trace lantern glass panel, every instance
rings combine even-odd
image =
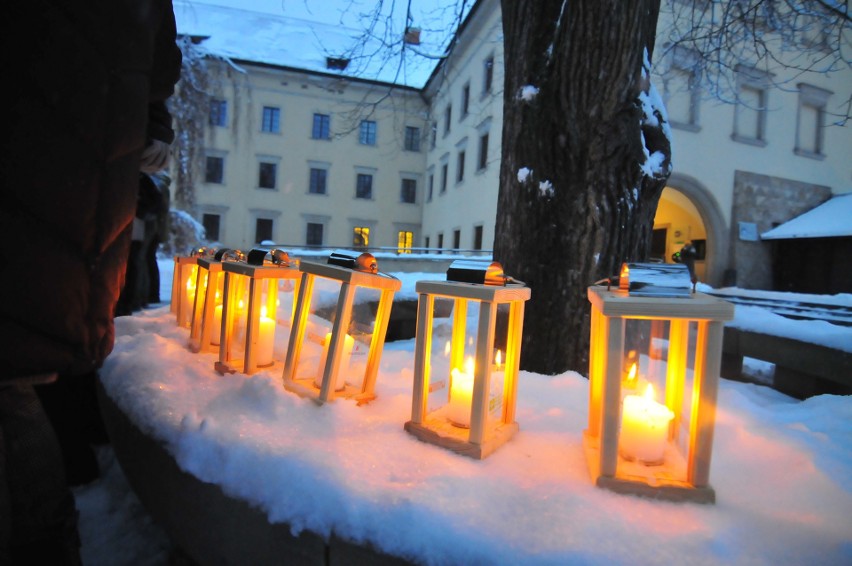
[[[298,361],[295,379],[304,379],[312,377],[314,385],[319,388],[322,384],[322,378],[328,358],[333,326],[336,320],[342,281],[320,277],[315,277],[313,285],[313,291],[310,301],[304,339]],[[361,389],[366,371],[369,351],[375,325],[377,307],[381,294],[380,290],[361,287],[355,287],[349,323],[345,331],[343,349],[334,390],[341,391],[349,385]]]
[[[619,435],[619,468],[619,473],[643,475],[646,468],[665,464],[668,474],[678,481],[687,479],[684,454],[687,449],[692,409],[693,370],[696,356],[697,325],[696,321],[632,318],[625,319],[624,351],[621,372],[621,415]]]
[[[179,326],[189,328],[191,324],[193,308],[196,297],[197,277],[198,267],[195,258],[179,258],[182,259],[191,259],[191,261],[176,261],[175,272],[178,275],[174,278],[177,285],[177,290],[178,295],[176,298],[178,302],[177,309],[177,321]]]
[[[470,424],[474,378],[477,371],[476,356],[478,325],[482,303],[474,300],[436,298],[433,304],[433,330],[429,353],[429,380],[426,412],[430,414],[430,418],[442,419],[459,428],[468,428]],[[501,421],[504,393],[505,349],[508,321],[508,305],[498,305],[498,316],[495,325],[495,336],[488,353],[490,373],[486,428],[496,427]]]

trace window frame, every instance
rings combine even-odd
[[[316,112],[313,114],[312,123],[311,138],[318,140],[331,140],[330,127],[330,115]]]
[[[276,134],[280,133],[280,125],[281,111],[280,107],[270,106],[262,106],[261,133],[271,133]]]
[[[359,145],[373,146],[377,146],[377,122],[373,120],[361,120],[359,127]]]

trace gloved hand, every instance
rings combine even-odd
[[[169,160],[169,153],[170,145],[160,140],[152,139],[143,152],[140,163],[140,171],[151,174],[164,170],[168,166]]]

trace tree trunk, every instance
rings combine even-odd
[[[643,53],[652,54],[660,0],[502,0],[505,72],[502,154],[494,258],[502,263],[507,273],[531,286],[532,296],[526,307],[521,368],[549,375],[569,370],[588,374],[589,306],[585,289],[597,280],[617,274],[621,263],[647,257],[656,205],[670,169],[670,147],[659,112],[657,125],[648,120],[639,96],[650,89],[647,72],[643,73]],[[646,148],[652,155],[656,150],[665,158],[657,174],[642,173],[647,159]],[[527,84],[539,90],[534,96],[520,96],[533,91]]]

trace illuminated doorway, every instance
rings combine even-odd
[[[700,282],[709,282],[707,264],[707,230],[701,214],[696,206],[687,195],[671,186],[667,186],[661,195],[654,220],[654,248],[651,253],[657,258],[662,259],[667,263],[672,263],[672,255],[683,248],[686,244],[691,243],[695,246],[698,253],[695,264],[696,274]]]

